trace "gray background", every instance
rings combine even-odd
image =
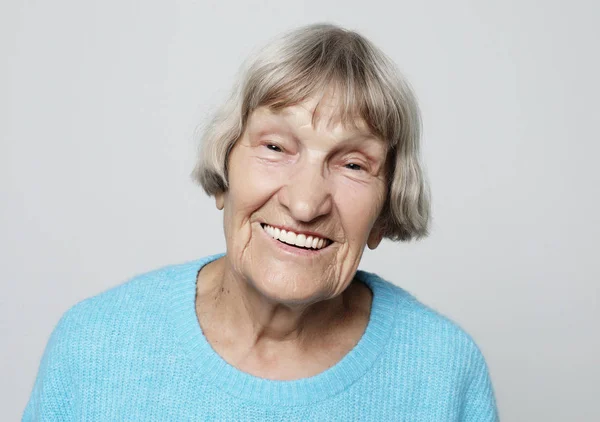
[[[430,239],[410,244],[386,243],[363,257],[362,268],[380,273],[460,324],[476,340],[488,361],[503,421],[597,421],[600,371],[598,238],[600,234],[598,188],[600,87],[598,1],[513,1],[287,1],[235,2],[115,1],[89,2],[3,1],[0,10],[0,247],[1,259],[0,278],[0,393],[2,420],[18,420],[27,401],[47,338],[62,313],[75,303],[125,281],[134,274],[224,250],[220,213],[189,177],[196,151],[195,128],[224,96],[242,59],[273,35],[301,24],[328,20],[363,32],[398,63],[418,93],[424,116],[424,154],[432,185],[434,220]]]

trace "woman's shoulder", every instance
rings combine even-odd
[[[38,411],[54,413],[56,401],[64,404],[61,400],[68,394],[72,400],[85,400],[80,394],[84,389],[104,391],[104,380],[127,380],[129,376],[138,378],[143,366],[137,372],[129,369],[138,362],[161,362],[166,354],[173,360],[175,339],[172,307],[173,299],[182,298],[187,302],[191,294],[193,300],[196,267],[202,263],[198,260],[176,265],[171,265],[141,273],[114,287],[79,302],[66,311],[55,326],[45,348],[32,394],[26,413],[28,417]],[[62,414],[60,420],[73,419]],[[86,386],[80,388],[82,382]]]
[[[472,361],[485,362],[481,349],[471,334],[460,324],[455,320],[418,299],[414,294],[399,286],[373,273],[361,271],[363,279],[373,288],[374,287],[391,302],[394,306],[387,306],[385,310],[393,320],[393,327],[390,337],[389,342],[393,344],[392,349],[402,348],[406,351],[416,351],[460,361],[467,365]]]
[[[102,313],[109,315],[118,310],[127,310],[128,312],[149,307],[153,307],[167,300],[170,293],[183,281],[185,276],[189,276],[197,261],[187,262],[159,267],[145,272],[141,272],[110,288],[93,296],[88,297],[72,306],[64,313],[63,318],[72,319],[79,319]]]
[[[195,288],[195,275],[203,260],[196,260],[187,262],[165,266],[137,274],[127,280],[96,295],[87,298],[77,303],[64,312],[53,330],[50,343],[59,343],[70,344],[69,349],[82,342],[100,344],[115,338],[128,338],[134,333],[143,337],[145,331],[156,331],[157,327],[166,324],[169,318],[169,305],[173,298],[183,291]]]
[[[432,399],[431,405],[435,407],[440,399],[461,410],[466,415],[487,415],[476,420],[498,420],[494,392],[489,372],[489,368],[481,349],[471,334],[454,320],[417,299],[412,293],[374,274],[364,272],[363,277],[380,295],[387,298],[383,313],[393,321],[386,340],[386,347],[382,348],[378,364],[373,370],[374,376],[380,374],[386,385],[395,384],[410,391],[415,395]],[[449,392],[460,392],[452,395],[452,401],[448,402]]]

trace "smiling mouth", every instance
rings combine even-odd
[[[287,231],[261,222],[261,226],[266,233],[274,239],[282,243],[302,249],[309,250],[319,250],[328,246],[333,242],[329,239],[311,235],[308,236],[304,234],[300,233],[299,234],[292,231]]]

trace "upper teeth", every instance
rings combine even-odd
[[[289,244],[307,248],[320,249],[327,245],[328,243],[326,239],[315,236],[307,236],[303,234],[298,234],[294,232],[284,230],[264,224],[263,227],[266,232],[275,239]]]

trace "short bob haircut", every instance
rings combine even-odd
[[[415,95],[392,61],[368,40],[359,34],[330,24],[314,24],[291,31],[272,41],[247,62],[243,67],[229,100],[217,111],[213,119],[203,130],[199,158],[192,175],[210,196],[222,193],[228,190],[227,165],[229,152],[244,132],[248,118],[258,107],[265,106],[275,110],[298,104],[313,96],[322,96],[325,91],[334,90],[340,108],[339,113],[345,126],[362,119],[372,133],[388,143],[387,166],[387,198],[376,224],[382,236],[389,239],[406,241],[427,236],[430,217],[430,198],[428,186],[420,158],[421,117]]]

